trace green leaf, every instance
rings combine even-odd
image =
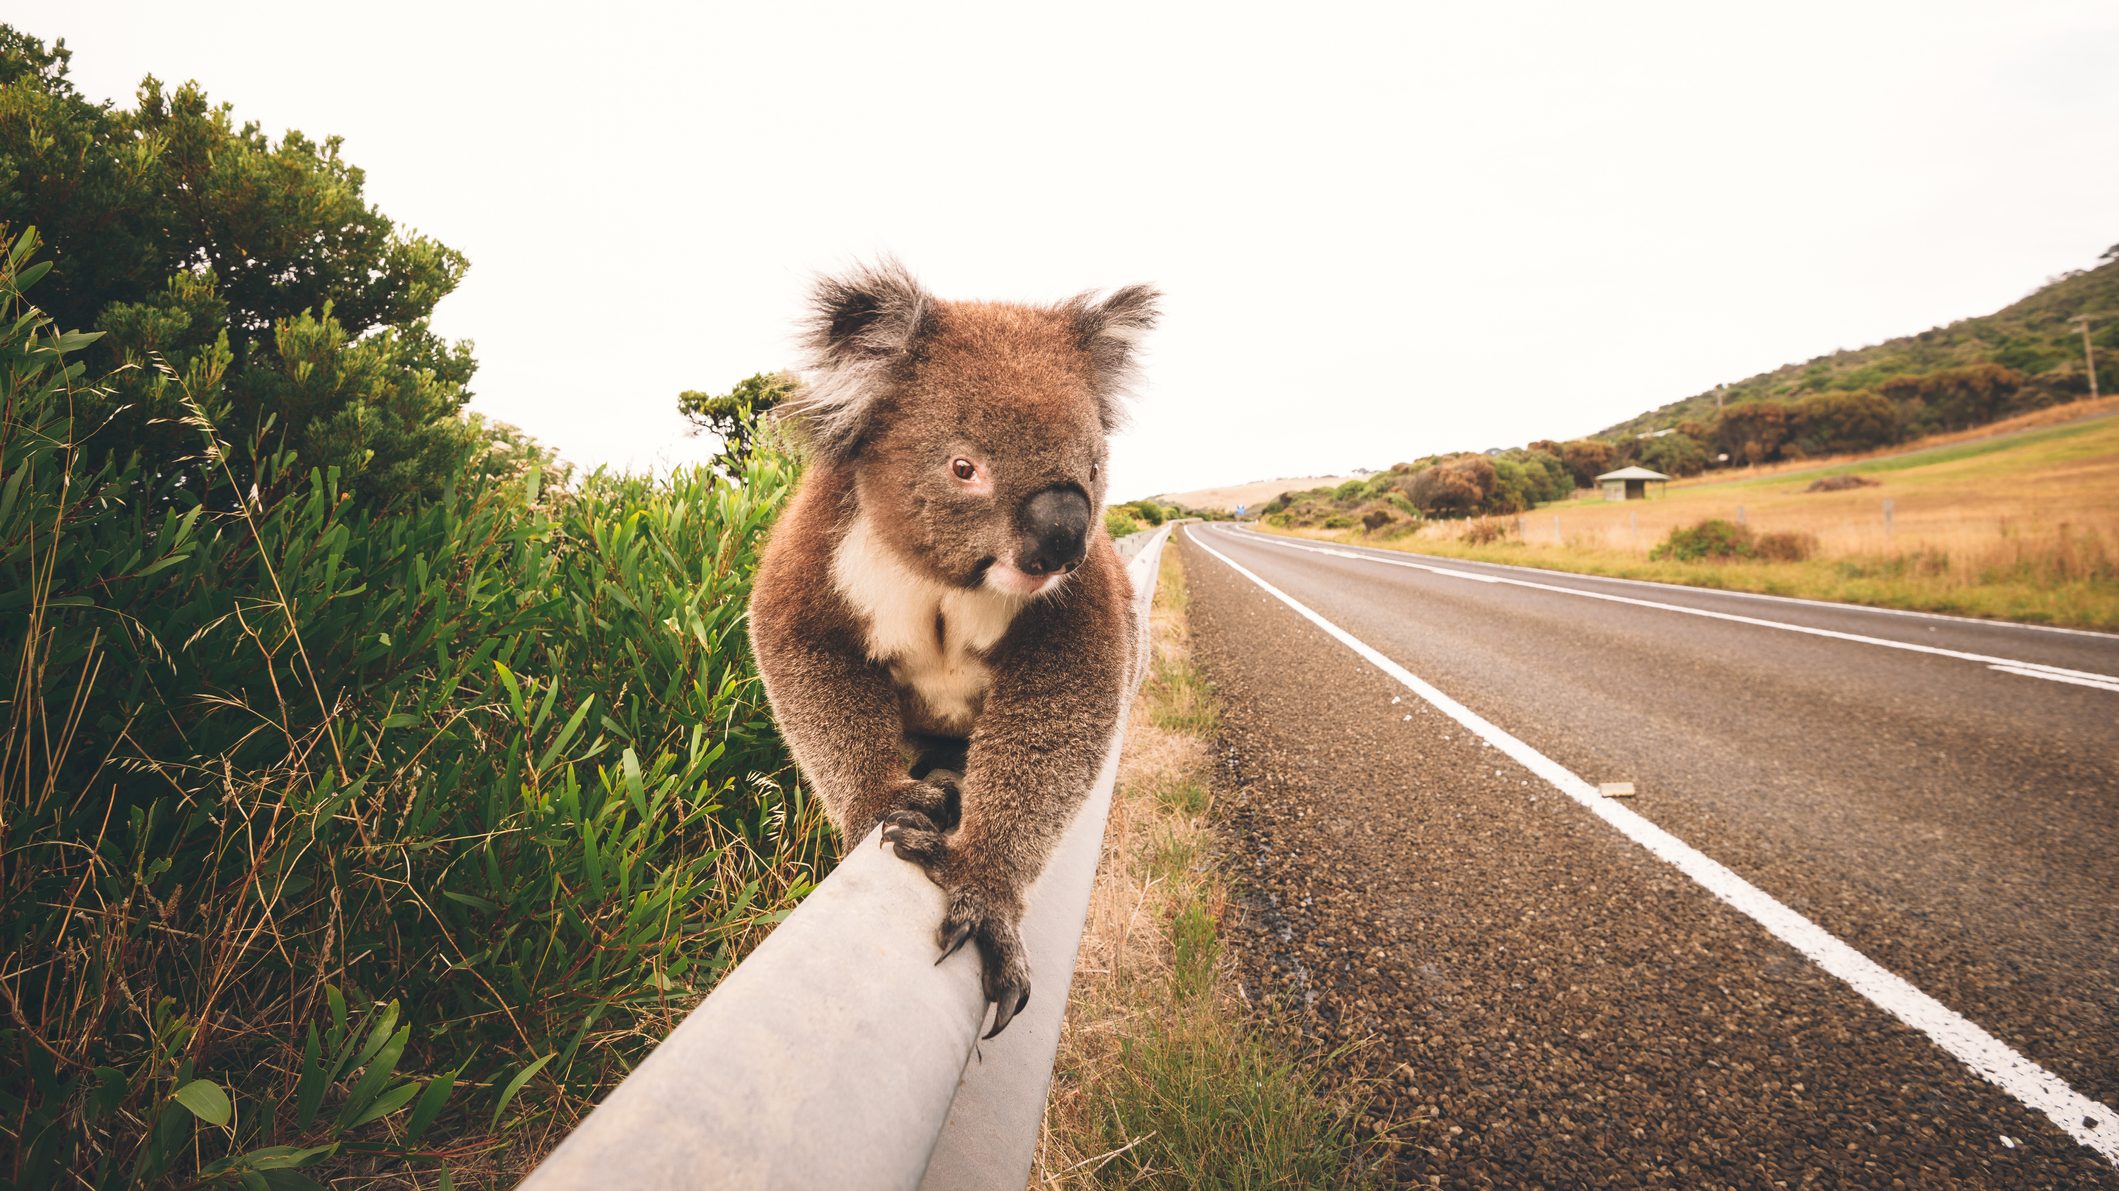
[[[518,722],[527,723],[521,687],[515,675],[507,665],[496,660],[494,664],[499,677],[508,690],[511,706]]]
[[[122,1101],[129,1082],[121,1071],[107,1066],[99,1066],[93,1071],[98,1083],[91,1095],[91,1117],[108,1116]]]
[[[309,1026],[305,1040],[297,1089],[297,1129],[306,1130],[313,1123],[328,1085],[327,1073],[321,1057],[321,1048],[316,1028],[313,1022]]]
[[[536,769],[542,771],[549,769],[556,757],[560,755],[576,733],[595,701],[595,695],[587,696],[537,762]]]
[[[487,899],[470,894],[446,889],[442,891],[444,897],[465,905],[488,912],[497,912],[500,907],[495,903]]]
[[[376,1098],[375,1102],[348,1124],[347,1128],[357,1128],[398,1111],[420,1091],[422,1085],[415,1080],[393,1088]]]
[[[347,1020],[347,1005],[343,995],[336,986],[326,984],[325,991],[333,1024],[327,1040],[330,1049],[336,1051],[345,1035]]]
[[[643,790],[642,774],[638,757],[630,746],[622,751],[621,762],[625,785],[629,799],[643,820],[649,816]]]
[[[232,1105],[225,1091],[214,1081],[206,1079],[195,1079],[177,1090],[172,1097],[199,1119],[213,1125],[225,1127],[232,1118]]]
[[[388,1044],[396,1028],[400,1012],[398,1002],[394,999],[382,1007],[369,1034],[368,1039],[350,1066],[357,1068],[368,1066]]]
[[[408,1143],[416,1139],[440,1114],[453,1088],[460,1071],[460,1067],[429,1080],[405,1125],[405,1139]]]
[[[500,1095],[492,1116],[492,1125],[497,1128],[503,1114],[522,1086],[556,1056],[556,1051],[540,1058],[527,1066],[513,1077],[505,1086]]]
[[[336,1141],[309,1147],[299,1147],[287,1145],[270,1146],[246,1152],[231,1159],[230,1165],[258,1171],[289,1169],[306,1165],[337,1150],[340,1144]]]
[[[144,578],[168,567],[184,561],[191,557],[189,553],[178,553],[165,556],[149,564],[133,574],[132,578]]]
[[[409,1039],[411,1026],[399,1028],[366,1063],[363,1075],[350,1094],[337,1119],[340,1128],[351,1128],[368,1118],[364,1115],[375,1102],[393,1073]]]

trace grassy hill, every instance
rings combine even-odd
[[[2081,336],[2073,320],[2086,313],[2093,316],[2092,341],[2099,350],[2100,381],[2105,392],[2119,387],[2108,353],[2119,354],[2119,246],[2113,247],[2095,268],[2064,274],[2024,298],[1992,314],[1969,318],[1860,349],[1844,350],[1775,369],[1726,386],[1721,393],[1724,405],[1764,400],[1789,400],[1814,393],[1871,389],[1892,378],[1989,363],[2026,373],[2033,385],[2063,398],[2087,392]],[[1714,417],[1716,393],[1710,390],[1659,407],[1601,431],[1594,437],[1616,440]]]
[[[2119,245],[2092,268],[2063,275],[2001,311],[1875,345],[1795,364],[1655,409],[1584,440],[1539,439],[1510,450],[1441,454],[1397,465],[1356,482],[1284,492],[1258,508],[1275,527],[1337,529],[1359,525],[1372,534],[1402,532],[1424,521],[1512,515],[1568,498],[1608,470],[1635,464],[1675,477],[1884,451],[1912,441],[1971,432],[2035,412],[2072,405],[2089,396],[2092,385],[2077,319],[2089,315],[2098,374],[2119,388]]]
[[[1609,503],[1590,492],[1516,516],[1426,522],[1408,531],[1369,533],[1358,527],[1286,526],[1288,532],[1436,555],[1728,589],[2119,631],[2119,397],[2024,414],[1980,433],[1938,436],[1892,452],[1721,472],[1673,483],[1656,499]],[[1736,556],[1688,558],[1665,547],[1710,519],[1757,537],[1759,549]]]

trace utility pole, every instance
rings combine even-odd
[[[2096,399],[2099,395],[2096,371],[2089,330],[2089,316],[2085,314],[2078,317],[2076,321],[2083,338],[2086,365],[2088,372],[2091,399]]]

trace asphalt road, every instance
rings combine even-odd
[[[1251,868],[1250,915],[1236,933],[1248,987],[1299,1006],[1327,1041],[1370,1041],[1348,1061],[1379,1089],[1379,1110],[1401,1121],[1401,1174],[1451,1185],[2119,1186],[2119,724],[2119,638],[1757,598],[1287,541],[1226,527],[1193,527],[1182,545],[1199,664],[1221,693],[1237,823]],[[1636,785],[1634,837],[1556,784],[1552,774]],[[1380,667],[1380,657],[1468,709],[1457,718]],[[1670,858],[1686,851],[1726,866],[1735,895]],[[1263,580],[1374,652],[1368,658],[1264,589]],[[1467,727],[1469,715],[1521,743]],[[1839,942],[1801,943],[1820,927]]]

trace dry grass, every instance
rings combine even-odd
[[[2011,432],[1925,441],[1895,455],[1817,461],[1795,468],[1675,483],[1659,499],[1618,503],[1585,497],[1503,520],[1516,539],[1478,542],[1478,522],[1434,523],[1416,537],[1384,544],[1416,552],[1706,586],[2079,627],[2119,629],[2119,417],[2109,416],[2119,398],[2027,414]],[[1672,531],[1711,518],[1741,520],[1757,532],[1806,534],[1818,542],[1814,556],[1804,561],[1695,563],[1650,560],[1648,553]],[[1832,493],[1805,490],[1821,474],[1858,474],[1879,483]],[[2093,406],[2090,418],[2060,415]]]
[[[1221,486],[1189,492],[1162,494],[1154,499],[1175,503],[1190,509],[1233,512],[1240,503],[1254,509],[1285,492],[1306,490],[1321,487],[1335,487],[1351,479],[1366,479],[1368,474],[1347,475],[1287,478]]]
[[[1032,1180],[1035,1187],[1304,1187],[1346,1185],[1358,1179],[1351,1133],[1360,1106],[1333,1102],[1319,1084],[1320,1063],[1288,1055],[1253,1022],[1225,977],[1218,932],[1229,894],[1218,870],[1210,748],[1216,722],[1210,693],[1191,664],[1183,571],[1174,550],[1165,553],[1152,622],[1153,668],[1132,713]]]

